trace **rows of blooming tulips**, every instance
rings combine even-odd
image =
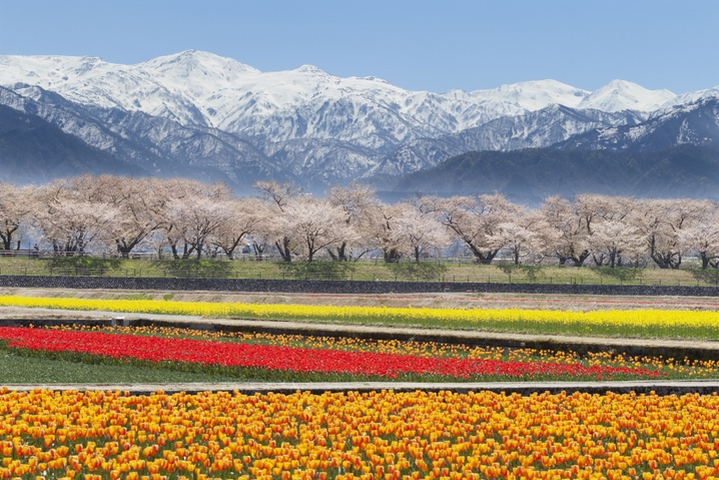
[[[351,351],[332,349],[316,349],[186,338],[177,338],[147,335],[120,334],[97,331],[5,327],[0,329],[0,340],[5,341],[6,348],[31,351],[83,354],[116,359],[132,359],[150,362],[176,362],[211,366],[248,368],[287,371],[297,373],[349,374],[361,377],[375,377],[394,378],[410,374],[449,377],[456,379],[475,379],[503,377],[542,378],[652,378],[660,376],[658,370],[625,366],[587,365],[577,362],[515,361],[501,359],[406,355],[368,351]]]
[[[719,476],[719,397],[698,395],[564,394],[509,395],[486,392],[463,394],[440,392],[309,393],[252,395],[216,393],[132,396],[119,392],[55,392],[40,390],[22,393],[0,390],[0,478],[77,478],[85,480],[126,478],[136,480],[228,478],[285,479],[362,479],[607,478],[634,478],[707,479]]]
[[[217,393],[134,396],[119,392],[18,392],[1,389],[0,400],[0,478],[124,479],[145,480],[225,478],[331,479],[502,478],[719,478],[719,396],[672,396],[645,395],[533,394],[394,392],[250,395]],[[478,380],[490,378],[654,378],[668,373],[716,377],[718,362],[624,357],[602,353],[581,357],[574,353],[442,345],[429,342],[372,341],[284,335],[215,333],[153,328],[52,329],[0,327],[0,342],[11,351],[100,357],[122,361],[130,358],[150,364],[171,363],[307,373],[344,373],[363,378],[397,378],[407,374]],[[541,329],[561,328],[589,333],[607,333],[609,327],[646,335],[653,325],[660,332],[669,332],[672,323],[684,319],[691,327],[680,334],[712,338],[714,312],[662,312],[643,311],[578,313],[508,310],[384,309],[134,301],[0,298],[0,303],[41,307],[259,318],[287,318],[373,322],[388,318],[397,322],[416,323],[424,311],[435,324],[458,322],[485,328],[533,323]]]
[[[439,327],[443,326],[553,333],[574,333],[594,335],[607,335],[702,338],[719,339],[719,313],[712,311],[660,310],[613,310],[584,312],[508,309],[391,308],[379,307],[288,305],[196,302],[180,302],[156,300],[99,300],[64,298],[45,298],[10,296],[0,296],[0,306],[40,307],[58,309],[93,310],[106,310],[118,312],[185,315],[198,315],[210,317],[307,320],[371,323],[409,324]]]
[[[513,348],[463,345],[401,340],[372,340],[356,338],[342,338],[300,335],[196,330],[153,326],[135,327],[61,326],[51,328],[65,330],[97,331],[133,335],[202,340],[216,342],[235,342],[247,344],[310,350],[336,350],[346,352],[364,352],[428,358],[441,358],[503,361],[509,364],[523,363],[554,364],[567,364],[566,372],[575,366],[594,367],[593,371],[601,371],[605,374],[617,367],[621,369],[613,372],[624,372],[623,378],[631,376],[627,372],[634,372],[633,378],[646,378],[645,372],[650,371],[649,376],[677,379],[719,378],[719,360],[682,359],[632,356],[610,352],[588,352],[582,355],[570,350],[537,350],[529,348]],[[553,378],[550,374],[542,378]]]

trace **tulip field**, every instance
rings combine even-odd
[[[479,356],[443,355],[419,355],[390,353],[374,350],[353,350],[325,348],[304,348],[281,345],[225,341],[90,331],[6,327],[0,329],[0,340],[5,341],[5,349],[16,352],[89,361],[101,360],[120,362],[139,361],[166,368],[184,368],[194,371],[204,368],[229,374],[234,371],[238,378],[246,378],[251,375],[260,380],[278,378],[277,373],[285,374],[279,378],[296,381],[308,380],[307,374],[327,380],[447,380],[451,381],[596,379],[659,378],[666,376],[656,365],[619,365],[613,360],[589,362],[570,357],[558,358],[545,358],[528,352],[525,359],[509,358],[483,358]]]
[[[238,479],[396,479],[573,478],[660,479],[719,478],[719,395],[541,393],[526,395],[480,391],[466,393],[386,390],[371,392],[256,394],[217,392],[134,395],[121,391],[16,391],[4,387],[0,389],[0,478],[105,480]],[[183,372],[239,381],[404,381],[479,382],[483,381],[719,379],[719,361],[627,356],[620,352],[585,353],[442,344],[430,342],[201,331],[152,327],[35,327],[0,327],[0,364],[7,358],[146,369],[175,375]],[[640,310],[583,312],[527,310],[472,310],[237,304],[140,300],[93,300],[9,297],[0,297],[0,305],[124,312],[187,314],[207,316],[425,325],[500,330],[718,339],[717,312]]]
[[[483,348],[422,342],[376,341],[283,335],[215,333],[156,327],[28,328],[0,327],[1,351],[24,357],[62,360],[82,363],[140,367],[221,376],[226,379],[261,381],[445,381],[463,382],[494,381],[684,379],[709,379],[719,377],[719,362],[712,360],[697,361],[630,357],[616,354],[592,353],[581,356],[572,352],[537,351],[532,349]]]
[[[283,479],[553,478],[715,478],[719,473],[719,396],[545,394],[523,395],[482,392],[465,394],[385,391],[369,393],[282,394],[246,395],[237,393],[167,394],[159,392],[149,396],[130,396],[122,392],[54,392],[42,390],[21,393],[0,390],[1,478],[162,479],[244,478]]]

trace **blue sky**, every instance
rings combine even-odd
[[[719,1],[559,0],[494,1],[468,0],[409,1],[343,0],[319,1],[119,0],[0,0],[0,54],[26,54],[93,55],[115,63],[137,63],[157,56],[189,49],[204,50],[236,59],[264,71],[285,70],[309,63],[338,76],[377,76],[406,89],[442,92],[455,88],[472,90],[521,81],[551,78],[591,91],[617,78],[633,81],[651,89],[664,88],[680,93],[719,85]]]

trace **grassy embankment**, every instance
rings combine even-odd
[[[5,257],[0,259],[0,275],[83,275],[137,277],[200,277],[254,279],[316,279],[386,281],[402,280],[419,281],[522,283],[661,285],[712,286],[719,285],[719,270],[690,268],[678,270],[663,270],[655,268],[628,268],[588,267],[578,268],[570,267],[495,265],[488,266],[448,261],[442,263],[426,262],[418,265],[411,262],[389,265],[380,261],[340,262],[295,262],[288,264],[274,262],[199,260],[130,260],[93,258],[89,257],[75,258],[38,259]]]

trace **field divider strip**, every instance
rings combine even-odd
[[[244,394],[291,394],[299,391],[317,394],[328,392],[371,392],[382,391],[407,392],[421,391],[430,392],[449,391],[460,394],[485,391],[509,394],[515,393],[525,395],[546,393],[557,394],[564,392],[570,394],[577,392],[590,394],[623,393],[671,395],[697,394],[709,395],[719,392],[719,380],[704,380],[673,381],[617,381],[577,382],[497,382],[475,383],[419,383],[397,382],[348,382],[326,383],[264,383],[258,382],[236,383],[188,383],[166,384],[10,384],[2,386],[12,391],[48,390],[53,391],[112,391],[127,392],[134,395],[149,395],[156,392],[172,393],[229,392],[236,392]]]

